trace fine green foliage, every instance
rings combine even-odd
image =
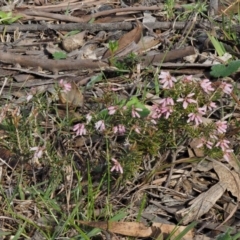
[[[210,74],[215,77],[226,77],[231,75],[232,74],[237,72],[240,66],[240,61],[238,60],[236,61],[232,61],[227,65],[219,64],[212,66]]]
[[[17,15],[19,16],[14,16],[13,17],[12,12],[8,12],[0,11],[0,24],[11,24],[15,22],[23,16]]]

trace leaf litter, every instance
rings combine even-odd
[[[19,235],[21,239],[55,239],[59,238],[74,239],[122,239],[126,236],[137,238],[174,239],[184,233],[181,239],[209,239],[227,231],[228,227],[232,228],[231,234],[239,233],[239,165],[238,161],[239,137],[238,121],[239,113],[238,88],[238,61],[233,61],[228,64],[217,55],[213,45],[220,41],[221,45],[233,58],[239,56],[239,46],[232,40],[226,31],[231,31],[238,37],[239,25],[226,25],[222,28],[208,20],[213,16],[218,20],[235,13],[238,2],[218,6],[205,6],[213,9],[208,16],[185,0],[171,7],[160,1],[65,1],[55,2],[26,0],[0,3],[1,32],[0,56],[1,80],[0,145],[1,212],[1,228],[9,238]],[[154,79],[160,70],[169,72],[175,76],[191,75],[199,79],[210,78],[216,88],[220,86],[222,78],[229,82],[235,82],[235,90],[230,96],[220,95],[218,101],[221,107],[227,106],[226,116],[222,116],[219,108],[204,120],[207,127],[214,120],[225,118],[231,124],[226,134],[234,148],[234,153],[229,153],[228,163],[221,158],[211,159],[197,146],[201,143],[199,136],[182,142],[178,148],[158,150],[153,156],[150,152],[159,148],[158,143],[151,143],[147,152],[140,149],[136,156],[132,154],[137,147],[137,141],[129,143],[120,124],[113,130],[119,135],[113,135],[106,141],[101,133],[107,130],[103,120],[108,120],[106,103],[118,103],[120,114],[124,114],[123,106],[128,106],[136,117],[146,117],[155,103],[159,103],[159,96],[152,94],[150,90],[154,83]],[[129,152],[127,161],[136,159],[137,164],[129,167],[136,170],[130,177],[109,171],[109,155],[113,155],[116,165],[124,152]],[[86,119],[86,124],[90,124],[92,115],[98,113],[97,132],[88,132],[82,122]],[[109,41],[118,42],[117,51],[111,51]],[[212,44],[208,36],[210,32],[215,32],[216,41]],[[211,68],[215,63],[224,64],[211,69],[215,78],[210,76]],[[141,131],[139,126],[134,126],[131,131]],[[115,169],[122,169],[125,173],[125,166],[118,165]],[[192,8],[194,15],[188,14],[188,7]],[[148,139],[143,137],[142,143],[148,145]],[[139,97],[145,97],[145,102],[140,104]],[[111,93],[117,94],[117,99],[112,99]],[[183,21],[178,20],[177,15],[182,17]],[[112,106],[111,111],[117,110]]]

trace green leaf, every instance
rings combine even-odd
[[[65,39],[66,37],[78,34],[80,31],[78,30],[74,30],[72,31],[71,31],[64,36]]]
[[[233,236],[232,240],[238,240],[240,237],[240,233],[238,232],[237,234]]]
[[[188,232],[194,228],[197,224],[197,222],[193,222],[185,228],[182,232],[178,234],[178,236],[173,239],[175,240],[179,240],[183,239],[183,238],[187,233]]]
[[[138,112],[141,117],[145,117],[149,115],[150,111],[146,108],[144,104],[139,101],[137,97],[133,96],[135,97],[131,97],[131,98],[126,104],[126,106],[130,108],[130,106],[131,108],[133,104],[135,108],[139,108],[143,110]]]
[[[208,36],[213,45],[219,56],[223,56],[226,52],[226,51],[221,41],[220,43],[215,37],[210,35],[209,33]]]
[[[234,73],[239,69],[240,65],[240,61],[238,59],[237,61],[233,61],[231,62],[226,66],[222,64],[220,64],[212,66],[210,74],[215,77],[225,77],[229,76]]]
[[[60,52],[56,52],[52,54],[53,58],[56,60],[62,59],[66,59],[67,58],[67,54],[65,52],[59,51]]]
[[[232,237],[230,235],[231,229],[228,229],[226,232],[217,236],[216,240],[232,240]]]
[[[22,17],[23,16],[17,15],[19,16],[14,16],[13,18],[12,13],[13,12],[8,12],[0,11],[0,23],[6,24],[10,24],[18,20],[18,19]]]
[[[95,83],[100,82],[102,81],[103,77],[103,75],[101,74],[97,75],[96,75],[92,77],[91,78],[89,82],[88,84],[87,82],[86,89],[89,89],[93,87]]]
[[[116,52],[118,50],[119,46],[119,45],[118,41],[110,41],[109,44],[109,50],[110,50],[112,54]]]

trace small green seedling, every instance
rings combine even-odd
[[[221,41],[220,43],[215,37],[210,35],[209,33],[208,36],[214,47],[216,51],[219,56],[223,56],[226,52],[226,51]]]
[[[237,235],[231,236],[230,234],[232,230],[230,227],[226,232],[221,234],[217,236],[216,240],[236,240],[240,238],[240,233],[235,234]]]
[[[67,58],[67,54],[65,52],[59,51],[60,52],[56,52],[52,54],[53,58],[56,60],[62,59],[66,59]]]
[[[0,24],[11,24],[15,22],[23,16],[17,15],[19,16],[14,16],[13,17],[12,12],[8,12],[0,11]]]
[[[110,61],[110,65],[114,65],[115,59],[114,60],[114,55],[118,49],[119,48],[119,44],[118,41],[110,41],[109,44],[109,50],[111,54],[111,56],[109,60]]]

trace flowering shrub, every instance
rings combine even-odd
[[[224,137],[228,126],[226,121],[216,120],[212,119],[208,124],[205,120],[210,113],[217,110],[218,104],[218,99],[225,94],[230,95],[233,89],[231,84],[223,82],[215,86],[207,79],[197,80],[190,76],[185,76],[177,78],[171,76],[169,72],[162,71],[159,77],[159,95],[153,90],[150,92],[152,97],[144,100],[134,97],[129,100],[106,102],[106,108],[100,112],[86,117],[86,122],[77,123],[73,128],[77,135],[84,135],[88,132],[100,134],[109,139],[113,137],[117,138],[126,148],[116,160],[116,156],[112,156],[112,160],[115,165],[110,169],[122,173],[127,169],[135,169],[141,163],[143,154],[157,155],[158,151],[163,151],[167,149],[176,149],[183,141],[198,137],[201,141],[198,147],[203,147],[206,153],[210,156],[215,156],[224,157],[225,160],[229,160],[229,154],[233,151],[230,146],[230,142]],[[91,122],[87,119],[91,118]]]

